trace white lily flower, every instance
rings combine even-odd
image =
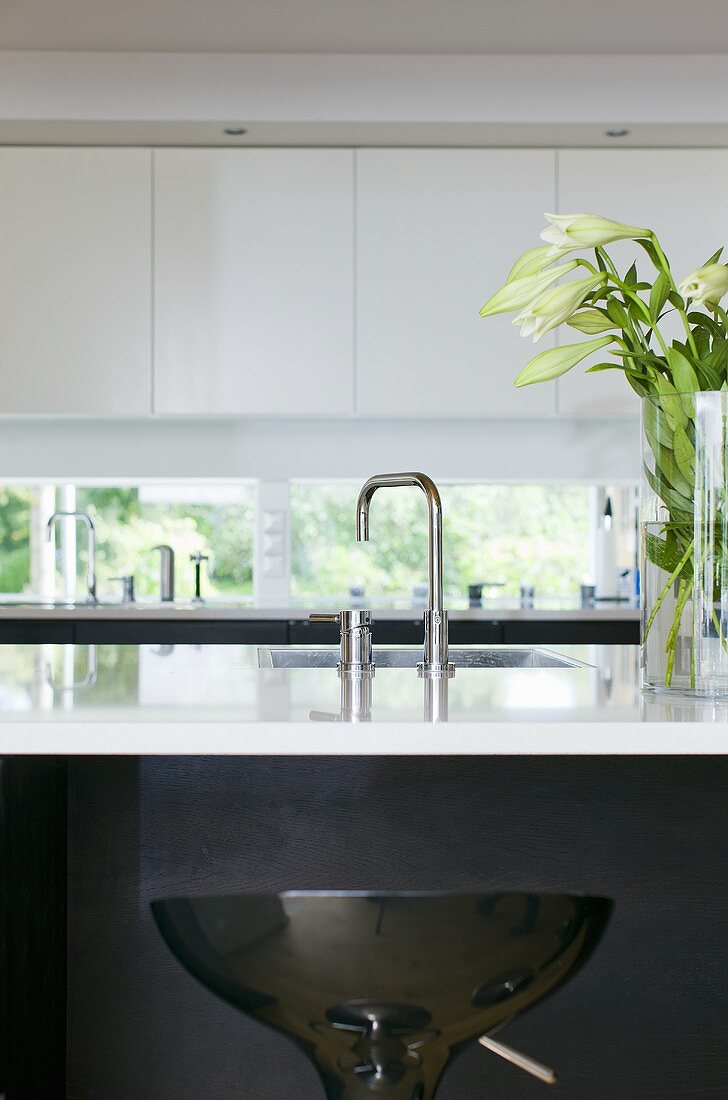
[[[651,236],[651,230],[626,224],[592,214],[579,214],[561,215],[545,213],[550,225],[540,234],[541,238],[551,246],[551,255],[556,256],[565,251],[583,248],[592,248],[625,239],[643,239]]]
[[[613,321],[604,315],[600,309],[593,308],[582,310],[569,319],[568,323],[570,327],[587,335],[596,335],[616,328],[617,327]]]
[[[543,335],[568,320],[581,305],[586,297],[605,277],[603,272],[580,279],[574,280],[563,285],[552,288],[533,301],[513,320],[512,324],[521,326],[521,336],[533,335],[533,343],[537,342]]]
[[[718,302],[728,291],[728,266],[715,263],[693,270],[679,285],[678,289],[684,297],[691,299],[693,305],[703,305]]]
[[[539,274],[515,279],[504,286],[492,296],[480,310],[480,316],[484,317],[520,309],[539,296],[558,279],[578,266],[575,260],[540,273]]]
[[[615,337],[606,336],[574,345],[562,346],[541,352],[525,366],[515,380],[515,386],[520,387],[541,382],[550,381],[563,375],[589,355],[611,343]]]
[[[508,284],[516,279],[535,275],[553,262],[555,257],[551,255],[551,246],[543,245],[531,249],[522,254],[516,261],[510,271],[507,280]]]

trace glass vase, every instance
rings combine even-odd
[[[715,697],[728,696],[728,490],[728,393],[724,392],[667,393],[642,399],[642,481],[641,504],[642,534],[642,684],[645,689]]]

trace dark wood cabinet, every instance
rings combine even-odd
[[[199,1100],[280,1100],[321,1100],[321,1085],[296,1047],[210,994],[183,970],[160,937],[148,907],[153,899],[182,894],[288,889],[552,890],[607,895],[615,900],[614,916],[593,959],[571,982],[510,1026],[501,1038],[557,1067],[561,1099],[722,1100],[728,1075],[725,869],[728,864],[727,757],[431,757],[171,758],[17,759],[2,762],[0,913],[2,917],[0,1005],[0,1092],[9,1100]],[[527,1100],[540,1086],[477,1047],[470,1047],[450,1067],[441,1087],[443,1100],[472,1100],[473,1096]]]
[[[192,619],[154,620],[141,618],[78,620],[0,619],[0,644],[36,643],[119,644],[176,644],[329,645],[338,643],[339,631],[337,625],[308,623],[307,619],[271,620],[196,620]],[[639,644],[639,622],[635,620],[580,619],[570,620],[500,620],[495,618],[482,620],[450,619],[450,642],[458,646],[489,644],[557,645],[575,644]],[[423,622],[421,617],[391,619],[375,617],[374,632],[375,644],[418,645],[423,643]]]

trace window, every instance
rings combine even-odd
[[[156,596],[159,584],[159,558],[152,548],[162,542],[171,545],[176,555],[176,596],[182,598],[194,596],[194,567],[189,561],[190,554],[200,551],[209,557],[202,595],[228,600],[252,598],[252,578],[254,511],[254,490],[251,484],[190,484],[171,483],[133,487],[79,487],[76,495],[77,509],[89,512],[96,525],[98,549],[98,586],[100,596],[119,597],[111,577],[134,573],[137,595]]]
[[[521,584],[534,585],[539,596],[578,598],[579,587],[591,567],[590,488],[582,485],[440,484],[444,514],[444,541],[445,589],[449,600],[466,599],[469,584],[504,585],[489,592],[518,598]],[[386,489],[376,494],[371,505],[370,544],[355,544],[355,505],[359,484],[350,483],[294,483],[291,488],[292,596],[297,600],[329,599],[335,607],[338,599],[347,595],[352,584],[365,586],[367,596],[384,596],[410,604],[413,586],[427,582],[427,509],[423,494],[411,489]]]
[[[83,598],[86,566],[86,533],[80,524],[55,534],[55,553],[45,537],[45,523],[52,511],[87,511],[95,522],[97,541],[97,590],[100,600],[119,600],[121,588],[112,578],[133,573],[138,596],[153,597],[159,593],[159,559],[152,549],[160,543],[170,543],[176,554],[176,595],[182,599],[194,595],[194,568],[188,556],[198,550],[209,557],[202,594],[226,600],[251,600],[255,487],[251,484],[227,484],[166,483],[131,486],[60,485],[0,486],[0,592],[7,597],[60,598],[73,590],[73,569],[77,575],[77,598]],[[65,579],[64,568],[72,574]]]

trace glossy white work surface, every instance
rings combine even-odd
[[[254,606],[245,603],[207,602],[199,603],[180,601],[164,604],[151,601],[139,601],[132,604],[100,602],[94,605],[83,603],[69,604],[32,601],[0,602],[0,620],[123,620],[266,621],[305,620],[311,611],[333,611],[349,605],[345,599],[313,604],[271,608]],[[564,600],[537,600],[534,607],[520,607],[517,601],[491,600],[478,607],[470,607],[465,600],[451,605],[450,618],[454,621],[558,620],[571,621],[638,621],[640,610],[630,604],[614,603],[583,608]],[[374,619],[422,622],[423,605],[403,605],[399,602],[385,603],[374,602]]]
[[[639,693],[636,647],[557,647],[559,652],[595,666],[582,668],[459,669],[451,681],[420,680],[415,669],[379,669],[372,680],[370,712],[353,721],[344,704],[341,680],[333,669],[260,669],[257,647],[217,646],[16,646],[0,646],[0,754],[351,754],[627,754],[722,753],[728,750],[728,705]]]

